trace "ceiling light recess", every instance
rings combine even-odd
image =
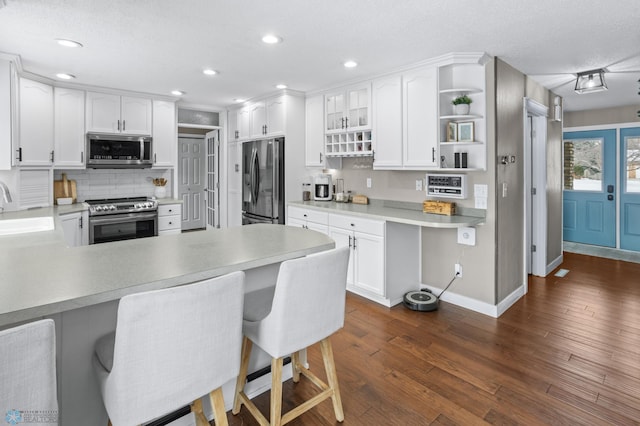
[[[357,67],[358,63],[352,60],[349,60],[343,63],[344,67],[348,68],[352,68]]]
[[[262,41],[267,44],[276,44],[281,43],[283,39],[281,37],[271,34],[267,34],[262,37]]]
[[[177,96],[181,96],[185,94],[185,92],[180,90],[173,90],[172,89],[171,94]]]
[[[275,87],[278,89],[286,89],[288,86],[284,84],[277,84]]]
[[[67,39],[56,39],[57,43],[62,46],[67,47],[75,48],[79,47],[83,47],[83,45],[79,42]]]
[[[208,68],[203,70],[203,74],[211,76],[214,75],[218,74],[219,73],[215,70]]]
[[[68,80],[75,79],[75,76],[71,74],[65,73],[57,73],[56,76],[57,77],[64,80]]]
[[[575,88],[575,92],[579,94],[597,92],[607,90],[607,88],[604,77],[605,69],[597,69],[595,70],[587,71],[578,73],[577,76]]]

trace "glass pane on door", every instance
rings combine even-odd
[[[588,139],[580,140],[576,140],[566,140],[564,143],[564,189],[578,191],[602,191],[603,185],[602,181],[603,177],[603,139]]]
[[[625,182],[625,191],[628,193],[640,193],[640,137],[625,137],[626,165],[626,171],[624,176]]]

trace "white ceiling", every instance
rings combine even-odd
[[[306,92],[325,88],[350,80],[374,76],[408,64],[455,51],[482,51],[498,57],[565,97],[565,111],[640,104],[640,33],[638,29],[640,0],[527,0],[156,0],[0,0],[0,51],[21,55],[23,70],[54,79],[57,72],[75,74],[76,83],[165,95],[175,88],[185,91],[182,102],[221,108],[232,104],[234,98],[250,98],[275,91],[274,84],[285,83],[292,89]],[[600,93],[578,95],[573,92],[575,73],[603,67],[611,71],[605,75],[610,90]],[[68,38],[84,43],[81,49],[62,48],[55,43],[55,38]],[[281,36],[284,42],[277,45],[265,45],[260,38],[269,31]],[[356,69],[346,69],[341,65],[348,58],[360,63]],[[218,70],[220,74],[209,78],[201,73],[206,66]]]

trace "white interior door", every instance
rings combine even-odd
[[[205,228],[205,189],[206,183],[205,164],[205,140],[202,136],[194,135],[182,136],[178,138],[179,148],[179,172],[178,197],[183,201],[182,210],[182,230],[196,229]]]
[[[207,182],[206,186],[207,200],[207,205],[206,209],[207,213],[206,220],[207,228],[213,227],[220,228],[220,213],[219,209],[220,203],[220,151],[219,130],[214,130],[205,134],[205,138],[207,149]]]

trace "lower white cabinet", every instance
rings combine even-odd
[[[313,230],[329,235],[328,218],[328,213],[315,210],[288,206],[288,213],[287,224],[291,226],[295,226]]]
[[[385,298],[386,294],[385,279],[385,222],[357,217],[334,214],[329,214],[329,234],[336,242],[336,247],[348,246],[352,249],[347,280],[347,288],[357,293],[364,292]]]
[[[76,213],[61,214],[59,217],[60,222],[63,229],[64,236],[67,246],[72,247],[82,246],[88,244],[88,212],[74,212]]]
[[[160,236],[181,233],[182,209],[182,205],[178,203],[174,204],[164,204],[158,206],[158,235]]]

